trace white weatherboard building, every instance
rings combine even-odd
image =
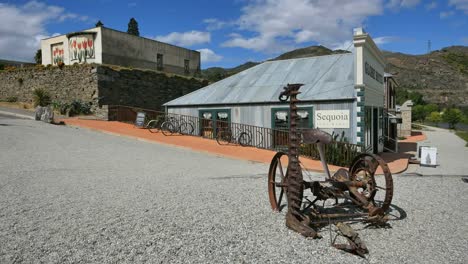
[[[348,53],[324,56],[276,61],[268,61],[186,95],[166,103],[167,112],[171,113],[202,117],[213,120],[207,124],[213,127],[207,128],[216,131],[216,121],[219,120],[278,129],[288,129],[289,123],[289,105],[285,103],[280,103],[278,99],[279,94],[288,83],[302,83],[299,106],[300,126],[310,128],[319,128],[330,133],[343,133],[349,142],[356,144],[363,144],[369,152],[383,152],[384,144],[383,136],[384,118],[384,76],[385,60],[382,54],[370,36],[361,29],[356,29],[354,35],[354,53]],[[205,127],[200,131],[206,131]]]

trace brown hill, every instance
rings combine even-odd
[[[439,50],[423,55],[411,55],[399,53],[387,52],[383,52],[386,58],[388,63],[386,71],[395,75],[400,85],[399,90],[404,90],[412,92],[417,92],[423,95],[423,99],[427,102],[445,105],[453,105],[464,106],[468,105],[468,47],[460,46],[454,46]]]

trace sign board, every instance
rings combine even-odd
[[[317,128],[349,128],[350,126],[350,111],[348,110],[316,110],[315,113],[315,123]]]
[[[137,116],[135,122],[135,126],[141,128],[145,126],[146,113],[144,112],[137,112]]]
[[[424,146],[420,148],[420,165],[425,166],[437,166],[437,162],[436,164],[437,158],[437,148],[433,147],[430,147]]]

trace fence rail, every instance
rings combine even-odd
[[[195,136],[199,136],[210,139],[222,139],[226,144],[238,144],[251,146],[263,149],[278,151],[288,151],[289,131],[268,128],[219,120],[208,119],[184,115],[168,113],[143,108],[115,105],[109,107],[109,121],[117,121],[129,123],[134,123],[138,112],[144,112],[146,116],[145,124],[152,120],[168,120],[179,125],[183,124],[193,129],[179,129],[178,133]],[[328,163],[339,166],[349,166],[355,156],[363,150],[363,146],[344,142],[335,141],[325,146],[325,154]],[[319,154],[316,145],[312,144],[301,144],[300,151],[300,155],[314,159],[319,159]],[[225,137],[226,133],[230,137]],[[229,142],[226,142],[227,138]]]

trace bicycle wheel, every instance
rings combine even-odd
[[[264,139],[263,134],[261,131],[256,131],[255,136],[254,142],[255,146],[255,147],[260,148],[265,148],[263,144]]]
[[[247,146],[251,144],[251,137],[250,133],[245,132],[241,132],[238,139],[238,143],[242,146]]]
[[[186,135],[190,135],[192,134],[194,130],[193,126],[189,123],[183,122],[180,126],[179,132],[182,134]]]
[[[169,121],[166,121],[162,123],[161,128],[161,132],[166,136],[168,136],[174,134],[176,130],[174,125],[173,123]]]
[[[230,131],[222,130],[217,133],[217,135],[216,140],[219,145],[226,145],[230,143],[232,139],[232,133]]]
[[[158,124],[157,120],[151,120],[147,123],[146,127],[151,133],[155,133],[158,132],[159,128],[157,122]]]

